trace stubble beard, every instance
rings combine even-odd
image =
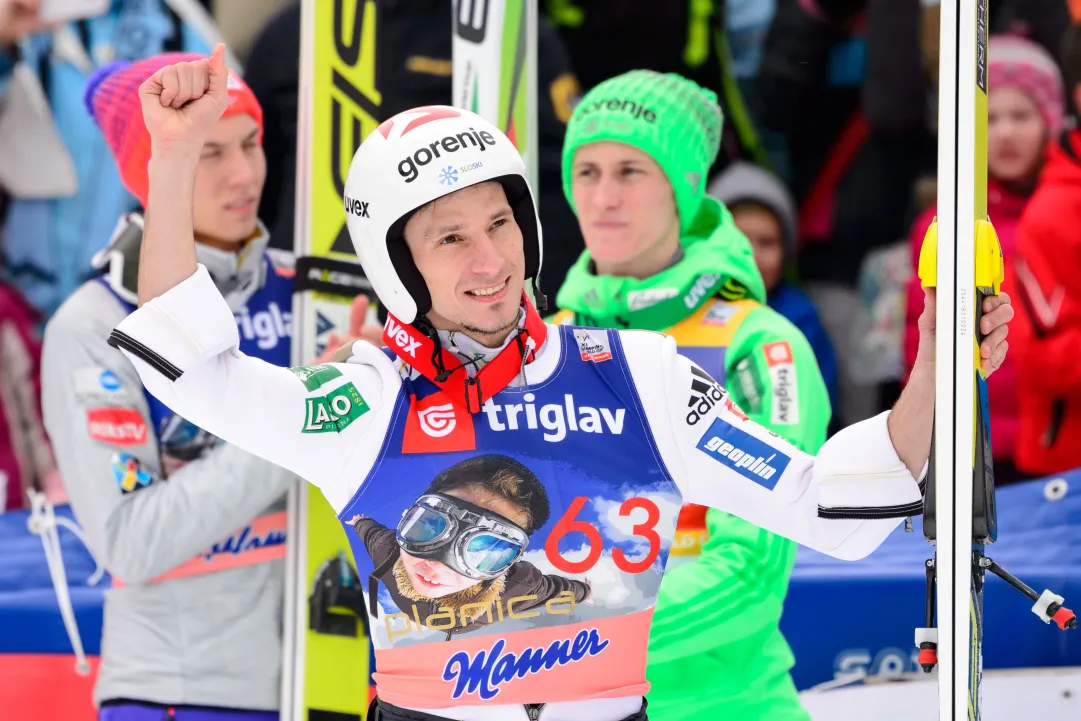
[[[474,323],[468,321],[464,321],[459,324],[466,332],[491,338],[498,338],[501,342],[512,329],[516,328],[520,314],[519,308],[515,308],[512,316],[507,320],[501,323],[496,327],[482,327]]]

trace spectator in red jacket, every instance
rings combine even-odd
[[[1064,105],[1062,79],[1054,59],[1039,45],[1018,37],[994,36],[989,40],[988,90],[988,214],[997,232],[1006,262],[1006,272],[1003,289],[1014,297],[1017,280],[1011,261],[1017,257],[1018,230],[1022,215],[1030,203],[1049,140],[1058,136],[1063,125]],[[1019,384],[1023,372],[1017,359],[1008,363],[988,381],[995,478],[998,485],[1039,473],[1040,469],[1029,465],[1021,469],[1016,450],[1019,440]],[[914,276],[909,285],[905,344],[906,360],[909,364],[914,360],[918,339],[917,320],[924,307],[924,295],[915,272],[924,235],[936,212],[932,206],[915,222],[910,235]],[[1081,166],[1076,171],[1081,178]]]
[[[1012,362],[1020,373],[1020,424],[1016,449],[1017,466],[1027,473],[1043,475],[1056,473],[1081,466],[1081,244],[1081,132],[1074,127],[1049,145],[1039,184],[1022,217],[1017,233],[1018,255],[1012,264],[1017,282],[1018,323],[1011,329],[1010,344],[1017,350]],[[1062,66],[1074,115],[1081,114],[1081,26],[1073,25],[1064,36]]]

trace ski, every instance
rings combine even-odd
[[[330,332],[346,333],[353,298],[359,293],[373,294],[356,259],[345,222],[344,185],[352,158],[363,138],[377,126],[381,101],[375,75],[377,0],[302,0],[301,52],[297,146],[297,173],[293,366],[309,364],[325,350]],[[374,665],[362,591],[345,533],[331,506],[317,489],[303,481],[290,492],[290,526],[285,617],[282,717],[291,721],[355,721],[365,717],[370,697],[371,672]]]
[[[452,52],[452,105],[478,114],[493,123],[509,137],[523,155],[532,189],[537,189],[537,43],[538,11],[537,2],[528,0],[454,0]]]
[[[937,216],[927,231],[920,254],[918,273],[923,286],[937,288],[935,415],[931,455],[926,479],[923,524],[924,538],[934,546],[934,556],[925,563],[927,588],[924,627],[915,630],[921,668],[928,673],[938,668],[940,721],[980,721],[982,708],[984,588],[987,570],[993,572],[1037,602],[1032,609],[1048,624],[1053,619],[1062,629],[1077,627],[1073,613],[1061,606],[1063,599],[1047,590],[1040,596],[986,555],[998,535],[986,375],[981,368],[979,345],[983,338],[979,330],[984,298],[998,294],[1004,271],[1001,248],[987,213],[987,0],[941,0],[940,25]]]

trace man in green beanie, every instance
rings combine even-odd
[[[660,331],[676,337],[682,352],[722,383],[746,414],[809,453],[815,453],[824,442],[831,411],[827,391],[810,345],[797,328],[767,306],[763,281],[755,265],[752,248],[723,205],[705,195],[708,169],[717,155],[723,119],[714,94],[679,75],[636,70],[600,83],[581,100],[569,123],[563,154],[564,192],[577,214],[587,249],[569,273],[555,301],[560,309],[552,322]],[[684,506],[654,614],[649,648],[650,720],[807,721],[789,672],[795,660],[778,626],[797,545],[722,512]],[[712,401],[689,386],[686,423],[694,425]]]

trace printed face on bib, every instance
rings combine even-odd
[[[642,694],[649,623],[681,505],[681,495],[659,462],[635,392],[628,387],[622,349],[615,334],[597,329],[581,340],[565,325],[559,332],[563,357],[556,374],[542,385],[505,390],[486,402],[480,412],[469,415],[424,378],[404,382],[382,456],[342,515],[367,599],[370,625],[377,656],[379,694],[389,702],[426,706],[528,702],[561,694],[580,698],[596,682]]]

